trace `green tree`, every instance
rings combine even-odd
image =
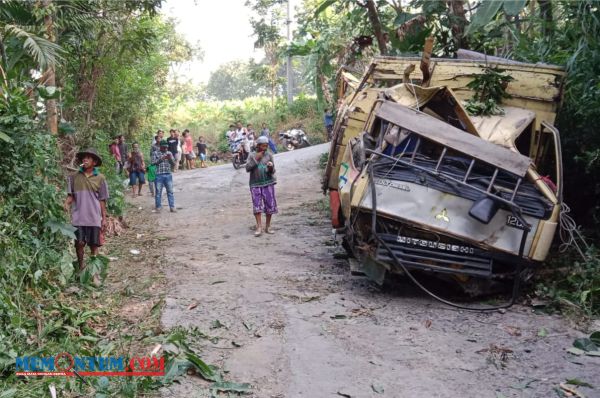
[[[210,75],[206,88],[206,94],[211,98],[218,100],[241,99],[254,96],[264,95],[267,91],[259,67],[253,62],[232,61],[226,64],[222,65]]]

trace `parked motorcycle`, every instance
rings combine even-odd
[[[299,129],[292,129],[287,131],[278,133],[280,140],[286,149],[289,151],[303,147],[310,146],[310,143],[306,134],[303,130]]]
[[[247,161],[248,154],[244,151],[243,138],[240,138],[230,143],[230,149],[233,155],[232,159],[233,168],[238,169],[244,166]]]

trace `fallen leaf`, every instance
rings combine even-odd
[[[528,388],[530,385],[531,384],[539,380],[537,379],[531,379],[514,385],[510,388],[522,390]]]
[[[571,347],[566,350],[566,351],[571,354],[574,355],[579,356],[585,353],[585,351],[575,347]]]
[[[372,384],[371,386],[374,392],[379,394],[383,394],[384,392],[384,387],[378,384]]]
[[[242,347],[242,344],[238,343],[235,341],[231,341],[231,344],[236,347]]]
[[[545,337],[549,334],[548,333],[546,329],[542,327],[543,328],[540,328],[537,334],[538,337]]]
[[[353,397],[349,394],[338,391],[337,394],[343,397],[350,398],[351,398]]]
[[[152,350],[150,354],[152,357],[152,355],[156,355],[158,353],[162,346],[161,344],[157,344],[153,350]]]
[[[140,253],[140,251],[136,249],[132,249],[131,248],[130,253],[134,255],[139,255]]]
[[[329,317],[332,319],[345,319],[348,317],[345,315],[341,314],[337,314]]]
[[[190,304],[187,308],[189,310],[191,310],[197,307],[198,306],[198,302],[194,302]]]
[[[356,308],[351,310],[352,314],[353,317],[362,316],[369,316],[373,315],[371,310],[370,310],[366,308]]]
[[[221,328],[223,327],[227,329],[226,325],[221,322],[218,319],[211,322],[210,329],[216,329]]]
[[[223,382],[216,382],[211,385],[211,389],[216,392],[232,392],[243,393],[250,392],[251,387],[249,383],[245,383]]]
[[[574,395],[580,398],[585,398],[585,396],[576,389],[572,387],[567,386],[565,383],[560,383],[559,385],[561,389],[572,395]]]
[[[432,321],[428,319],[428,321],[427,319],[424,323],[425,328],[427,328],[427,329],[431,327],[432,323]]]
[[[590,338],[579,338],[575,340],[574,339],[573,346],[580,349],[581,349],[585,351],[595,351],[599,349]]]
[[[219,283],[224,283],[227,281],[221,280],[216,280],[218,281],[211,282],[210,285],[221,284]]]
[[[521,331],[518,327],[510,326],[503,326],[504,330],[509,334],[516,337],[521,336]]]
[[[594,387],[590,384],[586,382],[576,378],[572,379],[570,379],[566,380],[566,384],[576,385],[577,386],[588,387],[593,389]]]

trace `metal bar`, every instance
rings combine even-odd
[[[447,264],[448,266],[455,265],[461,265],[468,268],[481,270],[486,271],[491,271],[491,259],[486,263],[474,263],[470,261],[465,260],[461,261],[446,259],[439,257],[434,256],[432,253],[413,253],[412,251],[398,250],[394,250],[395,255],[402,258],[413,260],[423,260],[428,261],[433,260],[439,263],[441,268],[442,264]]]
[[[419,148],[421,143],[421,139],[419,136],[417,139],[417,142],[414,149],[410,160],[410,164],[412,164],[413,163]]]
[[[447,150],[447,149],[448,148],[444,147],[442,152],[438,160],[435,170],[438,171],[439,168],[442,162],[444,157],[445,157]]]
[[[518,190],[523,179],[519,178],[516,184],[512,195],[510,200],[512,201],[510,202],[514,201],[515,198]]]
[[[448,175],[442,175],[440,172],[428,169],[424,167],[405,161],[400,158],[396,158],[371,149],[365,148],[365,152],[386,158],[409,167],[412,167],[416,169],[427,173],[437,177],[443,176],[443,178],[453,181],[461,185],[466,186],[497,201],[505,204],[514,210],[515,214],[519,219],[520,222],[529,229],[532,227],[523,219],[522,214],[521,207],[513,202],[474,186],[466,183],[461,180]]]
[[[463,181],[465,184],[467,180],[471,173],[473,168],[476,161],[474,158],[473,158],[470,163],[469,167],[463,179]]]
[[[447,253],[439,249],[430,249],[413,247],[400,243],[387,241],[388,246],[394,250],[403,250],[420,254],[427,254],[447,261],[451,264],[461,262],[467,262],[473,266],[479,268],[488,264],[491,259],[483,257],[476,257],[475,255],[459,254],[453,252]]]
[[[434,272],[446,273],[453,274],[461,274],[484,277],[491,277],[492,275],[491,270],[487,271],[482,270],[464,269],[451,268],[438,265],[426,264],[414,261],[408,260],[404,258],[400,258],[403,263],[409,268],[427,270]],[[378,260],[392,260],[391,256],[383,255],[378,255]]]
[[[497,177],[499,170],[498,168],[495,168],[493,175],[487,189],[487,192],[490,193],[494,183],[495,183],[495,180]]]

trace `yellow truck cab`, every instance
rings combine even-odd
[[[356,258],[355,268],[382,284],[387,274],[413,272],[458,282],[467,292],[482,293],[496,282],[512,280],[517,284],[522,271],[544,260],[547,256],[557,228],[562,198],[562,165],[559,134],[553,124],[561,98],[564,70],[555,66],[525,64],[497,59],[490,61],[432,59],[429,80],[410,79],[410,72],[422,61],[418,58],[374,58],[361,80],[342,72],[338,86],[338,96],[343,99],[336,120],[323,187],[330,195],[332,225],[343,235],[345,248]],[[467,86],[477,75],[484,73],[486,67],[498,67],[513,78],[506,88],[511,97],[502,102],[504,115],[472,117],[465,110],[462,103],[474,94]]]

